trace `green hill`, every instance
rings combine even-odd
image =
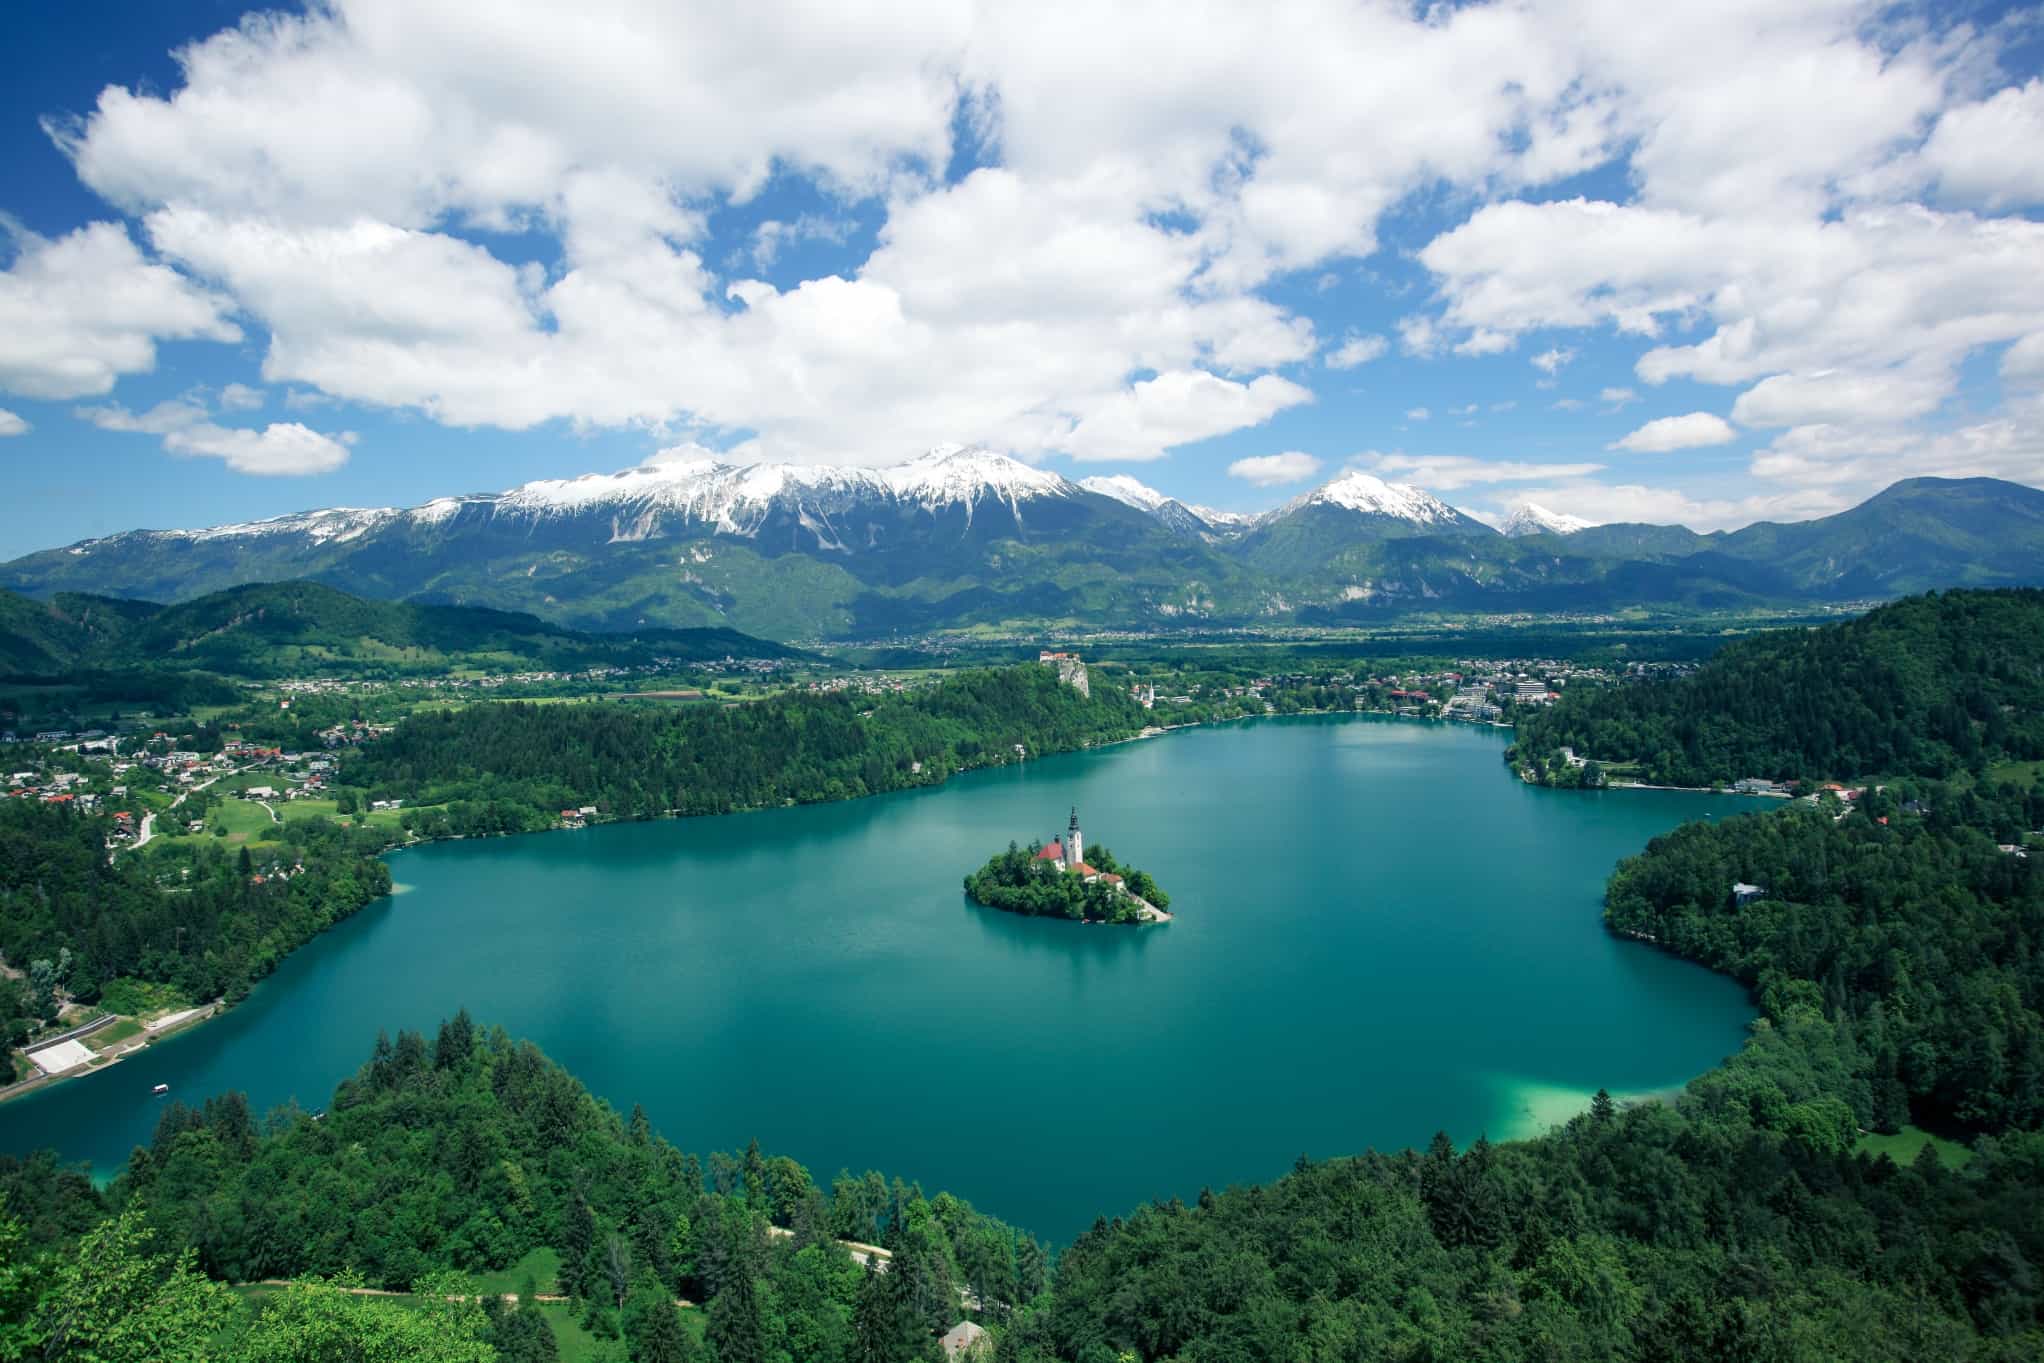
[[[1570,692],[1552,708],[1522,716],[1513,753],[1518,766],[1542,779],[1566,780],[1563,747],[1602,763],[1630,764],[1650,782],[1697,786],[1757,776],[1780,781],[1904,775],[1943,776],[1998,758],[2027,760],[2044,757],[2044,590],[1936,592],[1894,603],[1855,620],[1815,630],[1777,630],[1729,645],[1691,676],[1674,681]]]
[[[372,672],[383,674],[442,672],[455,668],[575,670],[602,665],[644,665],[660,660],[694,662],[725,657],[778,658],[798,656],[800,652],[726,628],[644,629],[612,634],[575,631],[521,613],[474,607],[366,600],[317,583],[299,581],[234,587],[170,606],[67,592],[43,602],[0,592],[0,670],[20,677],[163,668],[203,670],[241,677]]]

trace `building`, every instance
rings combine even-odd
[[[964,1321],[955,1325],[939,1338],[947,1363],[991,1357],[991,1342],[985,1329],[973,1321]]]
[[[1745,882],[1735,882],[1732,888],[1732,895],[1735,906],[1744,906],[1765,897],[1766,892],[1763,887]]]
[[[1065,870],[1082,870],[1096,874],[1083,862],[1083,838],[1077,813],[1074,806],[1071,811],[1068,830],[1062,839],[1054,839],[1039,850],[1035,859],[1040,861],[1053,861]]]

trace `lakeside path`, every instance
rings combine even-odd
[[[150,1021],[141,1022],[140,1033],[99,1053],[90,1062],[52,1073],[42,1073],[0,1090],[0,1104],[49,1085],[106,1071],[137,1052],[176,1032],[198,1025],[224,1009],[224,1000],[215,1000],[209,1003],[171,1013]],[[90,1033],[123,1020],[124,1015],[109,1014],[73,1031],[75,1035]]]

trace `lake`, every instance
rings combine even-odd
[[[827,1181],[841,1166],[913,1178],[1060,1242],[1143,1201],[1277,1176],[1295,1159],[1422,1144],[1442,1128],[1459,1142],[1526,1134],[1575,1111],[1598,1086],[1629,1094],[1679,1085],[1737,1048],[1752,1010],[1738,984],[1603,932],[1601,889],[1615,862],[1682,821],[1756,807],[1749,799],[1676,792],[1558,792],[1525,787],[1501,763],[1502,731],[1342,715],[1271,720],[1203,729],[961,777],[939,789],[782,811],[433,845],[392,856],[400,891],[304,947],[233,1012],[98,1074],[0,1105],[0,1151],[50,1147],[109,1171],[153,1131],[161,1082],[187,1103],[237,1087],[261,1110],[292,1099],[313,1110],[366,1058],[378,1029],[431,1029],[458,1008],[533,1041],[622,1111],[642,1102],[657,1128],[685,1150],[736,1149],[753,1137]],[[1175,923],[1134,929],[1026,919],[970,905],[959,881],[1001,846],[1059,833],[1076,804],[1089,842],[1150,871],[1173,897]]]

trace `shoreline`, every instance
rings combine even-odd
[[[132,1056],[171,1036],[183,1034],[226,1012],[228,1006],[224,998],[169,1013],[150,1022],[127,1015],[107,1015],[116,1019],[124,1018],[139,1022],[144,1030],[98,1054],[97,1059],[54,1073],[41,1073],[0,1090],[0,1103],[6,1103],[66,1082],[106,1072]]]

